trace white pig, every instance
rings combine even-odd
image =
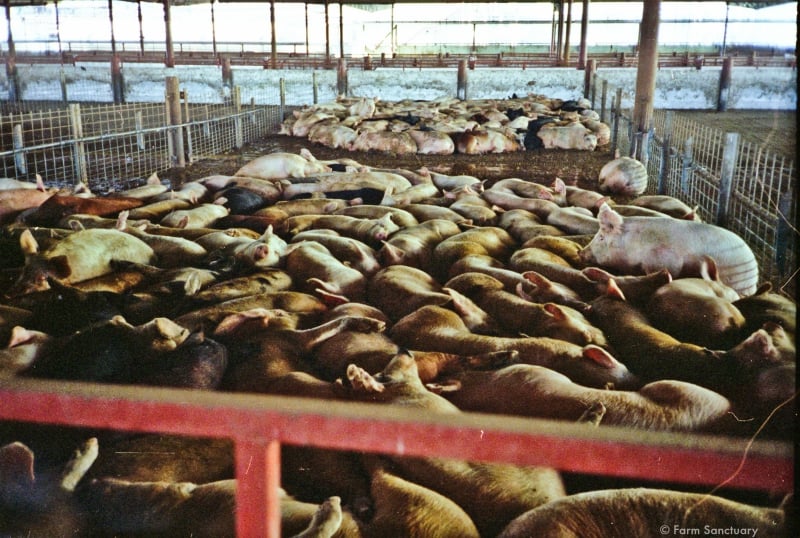
[[[699,276],[708,255],[715,261],[721,281],[734,289],[743,297],[755,293],[758,280],[758,266],[753,252],[741,237],[726,229],[710,224],[667,217],[622,217],[607,204],[603,204],[598,211],[599,230],[592,240],[580,253],[581,259],[588,265],[596,264],[609,269],[633,273],[650,273],[666,268],[674,277]]]

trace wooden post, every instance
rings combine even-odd
[[[6,71],[9,89],[9,101],[13,102],[20,101],[21,97],[16,60],[15,46],[12,34],[11,23],[11,15],[10,0],[5,0],[5,8],[8,32],[7,36],[8,50],[8,55],[6,61]]]
[[[348,92],[347,67],[346,61],[343,57],[338,59],[337,72],[337,91],[338,95],[347,96]]]
[[[271,68],[276,69],[277,67],[277,48],[276,31],[275,8],[275,4],[274,0],[270,0],[270,17],[271,39],[271,58],[270,60]]]
[[[565,35],[564,40],[562,61],[562,65],[567,66],[569,65],[570,57],[570,40],[571,32],[572,12],[573,0],[567,0],[567,10]]]
[[[167,118],[169,126],[175,126],[170,130],[171,152],[170,157],[173,165],[181,168],[185,167],[185,160],[183,138],[181,113],[180,100],[179,79],[174,76],[166,76],[166,102]]]
[[[233,74],[231,60],[229,57],[223,57],[221,60],[222,84],[224,88],[230,90],[234,87]]]
[[[214,0],[210,1],[211,11],[211,16],[212,38],[212,53],[216,59],[217,55],[217,51],[216,30]]]
[[[557,61],[557,65],[562,66],[562,48],[563,44],[564,22],[564,11],[563,0],[556,0],[558,7],[558,17],[557,38],[556,49]]]
[[[601,121],[606,121],[607,113],[607,109],[606,105],[608,96],[608,81],[604,78],[602,84],[601,96],[601,100],[600,115]],[[621,89],[617,89],[617,95],[618,97],[616,103],[616,107],[619,108],[621,99]]]
[[[622,96],[622,88],[617,88],[615,97],[612,103],[613,116],[610,152],[613,156],[615,154],[618,146],[618,140],[620,123],[621,111],[620,105]]]
[[[330,21],[329,4],[329,0],[325,0],[325,65],[326,67],[330,65]]]
[[[189,163],[193,163],[193,144],[191,128],[187,124],[186,133],[186,159]],[[190,112],[188,92],[185,90],[182,92],[183,96],[183,119],[185,123],[189,124],[191,120],[190,117]]]
[[[344,1],[340,0],[339,5],[339,43],[340,53],[339,55],[341,59],[345,59],[344,46],[344,39],[343,16],[343,2]]]
[[[717,112],[723,112],[727,110],[727,106],[732,74],[733,62],[733,58],[729,56],[724,59],[720,75],[719,90],[717,106]]]
[[[86,165],[85,150],[83,139],[82,123],[80,109],[80,105],[76,103],[69,105],[70,124],[73,143],[73,167],[75,175],[76,184],[85,184],[88,180],[88,174]]]
[[[467,100],[467,60],[461,59],[463,60],[459,60],[457,74],[457,88],[456,97],[461,100]]]
[[[140,54],[140,56],[144,56],[145,50],[144,42],[143,25],[143,18],[142,11],[141,0],[137,0],[137,13],[139,29]]]
[[[636,95],[633,113],[633,126],[636,133],[640,134],[648,131],[652,119],[658,56],[658,32],[660,0],[644,0],[643,5],[643,12],[640,30],[640,39],[639,58],[637,70]],[[640,161],[646,148],[639,144],[635,157]]]
[[[317,75],[316,71],[312,71],[312,88],[313,100],[313,104],[317,104],[318,102],[318,86]]]
[[[584,66],[585,70],[584,79],[584,91],[583,93],[584,97],[588,99],[590,95],[592,87],[592,83],[596,70],[596,59],[591,59]]]
[[[163,4],[165,27],[165,48],[166,52],[165,63],[165,67],[175,67],[175,62],[172,36],[171,23],[171,13],[170,0],[163,0]]]
[[[590,0],[582,0],[581,27],[579,56],[577,68],[580,69],[585,69],[587,65],[587,58],[588,54],[587,39],[588,26],[589,22],[588,15]]]
[[[114,54],[111,59],[111,78],[113,101],[116,104],[124,103],[124,81],[122,71],[122,66],[121,61],[118,55]]]
[[[738,148],[739,134],[730,132],[725,134],[725,145],[723,149],[721,173],[717,210],[715,222],[718,226],[727,227],[728,213],[729,209],[733,178],[738,152]]]

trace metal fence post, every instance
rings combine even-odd
[[[601,102],[601,106],[600,117],[601,121],[606,121],[606,107],[608,91],[608,81],[604,78],[602,83]],[[619,108],[621,100],[621,89],[618,89],[618,93],[619,97],[617,100],[617,108]]]
[[[190,114],[188,92],[185,88],[182,92],[183,98],[183,118],[187,125],[186,128],[186,157],[189,163],[193,162],[193,148],[191,126],[189,125],[190,121]]]
[[[345,58],[339,58],[337,66],[337,94],[346,97],[348,94],[348,81],[347,64]]]
[[[670,157],[671,153],[671,144],[673,117],[673,112],[668,110],[665,115],[664,131],[663,136],[661,152],[661,164],[659,169],[657,193],[661,195],[666,194],[667,186],[667,181],[670,173],[671,167]]]
[[[285,79],[280,77],[279,82],[280,105],[279,112],[280,121],[283,121],[285,118],[286,94]]]
[[[462,100],[467,100],[467,60],[463,60],[459,60],[457,74],[457,83],[456,98]]]
[[[715,221],[717,225],[724,227],[727,225],[728,212],[730,201],[733,177],[737,158],[739,133],[726,133],[725,138],[725,145],[723,149],[721,173],[717,212]]]
[[[316,71],[312,71],[312,86],[313,100],[313,104],[317,104],[318,102],[318,86],[317,75]],[[280,80],[283,81],[283,79]]]
[[[684,151],[682,156],[681,173],[680,181],[681,185],[681,190],[684,194],[689,192],[689,179],[693,165],[693,137],[688,137],[684,144]]]
[[[241,87],[237,85],[233,89],[231,94],[232,98],[235,116],[234,115],[235,136],[235,140],[234,144],[237,149],[242,147],[244,144],[244,137],[241,113]]]
[[[790,190],[781,194],[778,202],[776,222],[775,255],[775,263],[780,273],[785,274],[787,270],[786,264],[789,257],[789,253],[790,241],[795,231],[789,219],[794,196],[792,191]]]
[[[26,153],[23,151],[24,145],[23,128],[22,124],[15,124],[12,129],[12,144],[15,151],[14,156],[15,167],[20,175],[26,175],[27,173]]]
[[[178,167],[185,167],[185,160],[183,144],[183,135],[180,126],[182,122],[181,115],[179,81],[177,77],[173,76],[166,76],[166,103],[167,119],[168,125],[173,126],[168,137],[171,144],[171,151],[170,158],[173,164]]]
[[[65,104],[68,103],[68,94],[67,90],[66,77],[63,68],[60,73],[60,84],[61,90],[62,100]]]
[[[135,113],[135,129],[137,132],[136,138],[137,140],[137,146],[139,150],[143,151],[146,149],[146,145],[144,136],[142,132],[143,128],[143,116],[141,110],[137,110]]]
[[[620,109],[620,105],[622,93],[622,89],[618,88],[616,92],[616,96],[613,100],[612,105],[613,114],[612,129],[612,138],[610,148],[611,155],[614,155],[618,148],[618,142],[621,113]]]
[[[71,134],[73,141],[73,164],[76,180],[76,184],[81,183],[85,184],[88,180],[88,176],[83,138],[82,122],[79,103],[69,105],[70,124],[71,128]]]

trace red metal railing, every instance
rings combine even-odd
[[[217,392],[18,379],[0,381],[0,419],[143,432],[229,438],[235,443],[237,490],[237,536],[277,538],[281,534],[278,492],[280,443],[399,455],[449,457],[470,460],[497,461],[528,465],[546,465],[573,472],[768,491],[776,493],[793,491],[793,452],[791,444],[715,436],[662,433],[606,426],[596,428],[581,424],[476,414],[434,415],[396,406]]]

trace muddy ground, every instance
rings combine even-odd
[[[276,135],[267,136],[246,146],[240,150],[195,162],[184,170],[174,169],[161,174],[162,178],[169,179],[175,184],[213,174],[232,174],[247,161],[260,155],[276,151],[298,152],[305,146],[319,159],[352,158],[363,164],[378,167],[416,169],[425,166],[435,171],[452,175],[467,174],[491,181],[508,177],[516,177],[541,183],[549,183],[557,176],[569,184],[576,184],[585,188],[595,188],[599,169],[612,158],[607,145],[593,152],[561,150],[535,150],[500,154],[435,156],[414,154],[408,155],[397,155],[381,152],[348,152],[310,143],[307,139]],[[694,119],[724,132],[740,132],[743,140],[761,144],[778,154],[791,159],[796,158],[796,111],[731,111],[723,113],[704,111],[679,111],[679,115],[690,115]]]

